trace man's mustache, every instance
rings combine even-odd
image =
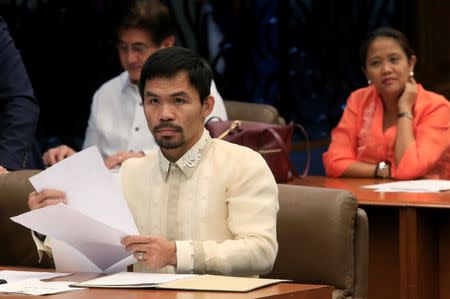
[[[172,123],[160,123],[153,128],[153,132],[155,132],[155,133],[161,129],[170,128],[168,129],[173,129],[177,131],[183,132],[183,128],[179,126]]]

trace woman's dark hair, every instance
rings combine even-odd
[[[392,38],[398,43],[403,50],[407,57],[410,58],[414,53],[407,39],[403,33],[397,30],[390,27],[381,27],[369,33],[369,34],[365,40],[362,44],[360,48],[360,59],[362,68],[365,69],[366,60],[367,56],[368,49],[375,39],[382,37]]]
[[[170,47],[155,51],[146,61],[142,69],[139,84],[139,89],[142,99],[144,99],[144,88],[147,81],[156,78],[172,78],[181,72],[186,72],[188,76],[191,85],[197,90],[202,104],[210,93],[211,84],[213,73],[208,63],[192,50],[180,47]]]

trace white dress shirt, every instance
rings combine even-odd
[[[278,210],[278,190],[277,185],[269,168],[260,154],[248,148],[217,139],[211,139],[206,129],[200,140],[175,163],[170,163],[159,150],[152,151],[143,158],[132,158],[125,161],[120,170],[124,195],[141,235],[159,235],[176,242],[177,267],[165,267],[157,272],[182,273],[206,273],[239,276],[259,275],[270,272],[276,257],[278,246],[276,238],[276,217]],[[155,271],[136,264],[135,271]]]
[[[132,83],[129,78],[128,72],[124,71],[123,73],[103,84],[94,94],[83,148],[85,148],[96,145],[104,158],[112,155],[120,151],[146,152],[158,148],[148,128],[147,123],[143,109],[141,97],[137,85]],[[223,120],[227,120],[227,116],[223,100],[218,92],[213,80],[211,87],[211,94],[215,99],[215,105],[210,117],[217,116]]]

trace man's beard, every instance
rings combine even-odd
[[[156,125],[153,129],[153,131],[157,145],[162,149],[175,149],[180,147],[185,144],[185,138],[183,132],[184,131],[182,127],[175,125],[171,123],[162,123],[158,125]],[[181,137],[177,139],[176,137],[170,136],[172,137],[165,136],[160,138],[156,138],[158,130],[163,128],[170,128],[174,129],[179,132],[179,136]]]
[[[179,139],[175,141],[173,137],[163,137],[159,139],[155,139],[156,142],[158,146],[162,149],[175,149],[181,147],[185,142],[184,135],[181,135]]]

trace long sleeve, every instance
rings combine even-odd
[[[428,93],[425,98],[421,99],[416,105],[414,112],[414,131],[415,141],[409,145],[402,157],[398,165],[393,164],[391,171],[394,178],[401,179],[412,179],[422,177],[426,175],[428,171],[434,167],[438,161],[450,147],[450,106],[446,100],[439,96],[434,94]]]
[[[357,160],[356,150],[357,146],[357,121],[358,117],[357,116],[358,111],[356,107],[357,101],[358,100],[354,93],[348,99],[346,108],[339,123],[336,128],[334,128],[331,134],[331,142],[328,151],[323,154],[323,162],[327,176],[338,177],[353,163]]]
[[[29,154],[32,149],[39,116],[39,107],[21,57],[19,52],[16,48],[10,35],[6,24],[2,18],[0,18],[0,165],[12,170],[24,168],[29,164]]]
[[[276,215],[278,211],[278,189],[269,168],[261,156],[253,157],[245,155],[241,157],[247,161],[252,161],[251,170],[247,167],[247,171],[241,171],[236,175],[235,184],[228,191],[227,203],[228,207],[228,227],[235,238],[219,242],[213,240],[193,241],[194,255],[194,273],[218,273],[225,275],[244,276],[267,273],[271,271],[277,254],[278,246],[276,239]]]

